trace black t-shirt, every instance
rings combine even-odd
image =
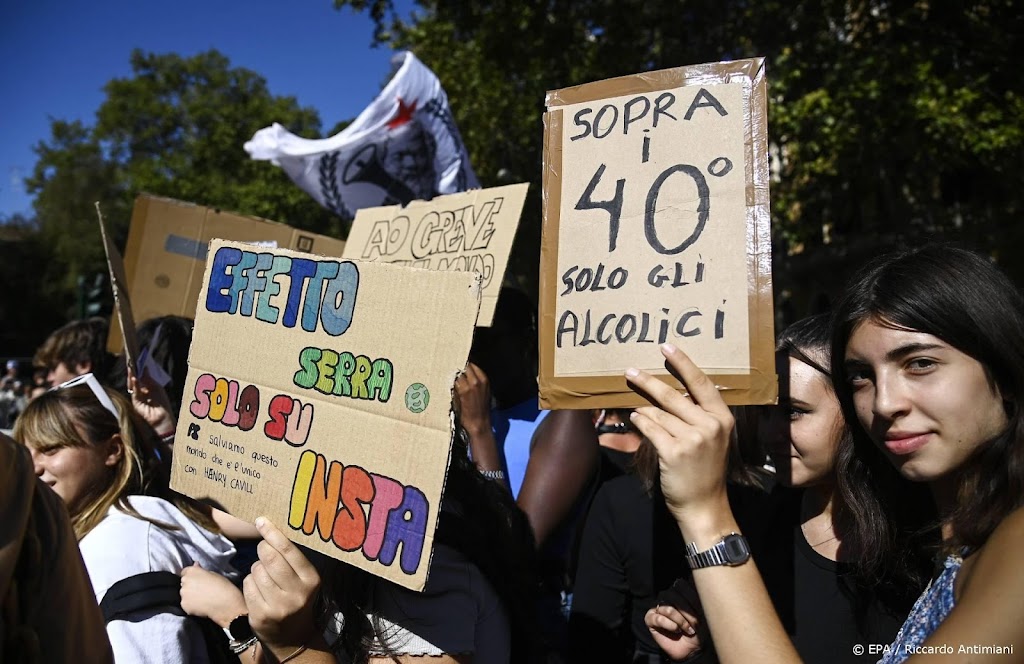
[[[851,565],[832,561],[816,552],[806,540],[796,519],[792,528],[793,546],[793,579],[794,597],[791,618],[786,625],[797,651],[805,662],[875,662],[880,658],[881,648],[892,642],[911,607],[907,605],[888,607],[865,589],[858,590]],[[860,656],[854,653],[855,646],[862,648]]]
[[[570,660],[580,662],[631,662],[635,654],[661,654],[644,623],[644,614],[662,598],[667,604],[673,591],[695,597],[690,570],[685,560],[685,546],[678,528],[660,496],[652,498],[645,494],[638,478],[632,474],[609,480],[598,492],[590,509],[581,542],[570,622]],[[773,569],[779,566],[772,539],[778,531],[773,521],[778,512],[776,497],[748,487],[729,486],[729,499],[741,529],[747,538],[760,569]],[[699,659],[702,664],[715,661],[712,652]]]
[[[647,497],[637,477],[629,475],[608,481],[596,495],[583,531],[569,629],[571,662],[630,662],[661,654],[643,621],[645,613],[660,601],[671,603],[673,588],[685,595],[695,595],[681,534],[660,496]],[[807,662],[871,661],[869,643],[890,644],[910,606],[886,612],[878,602],[854,591],[848,567],[823,558],[808,545],[800,529],[798,492],[778,488],[769,493],[745,487],[729,486],[729,500],[777,611],[802,658]],[[712,647],[706,644],[700,664],[716,661]],[[858,658],[852,653],[854,644],[864,645],[865,655]],[[706,629],[701,638],[710,643]]]

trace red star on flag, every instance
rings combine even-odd
[[[406,104],[404,100],[398,97],[398,102],[399,106],[398,111],[395,117],[388,121],[387,125],[390,130],[396,129],[406,124],[411,121],[416,110],[417,102],[413,100],[412,104]]]

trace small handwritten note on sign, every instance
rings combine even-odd
[[[679,383],[666,372],[657,344],[668,342],[678,345],[716,382],[728,403],[772,403],[778,395],[774,364],[765,87],[763,59],[676,68],[614,79],[548,93],[545,118],[544,183],[540,324],[541,345],[539,387],[544,408],[628,407],[646,403],[628,388],[622,374],[629,367],[643,368],[679,388]]]
[[[377,263],[360,263],[215,239],[211,244],[197,311],[186,386],[173,454],[172,489],[198,499],[209,500],[245,521],[265,514],[295,541],[410,588],[424,588],[452,442],[450,408],[453,380],[466,363],[480,300],[478,274],[431,271]]]
[[[481,273],[483,292],[478,326],[490,326],[529,184],[516,184],[437,197],[430,201],[412,201],[407,207],[393,206],[360,209],[357,213],[347,240],[344,257],[355,260],[380,261],[438,270],[473,271]]]

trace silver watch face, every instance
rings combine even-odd
[[[740,564],[747,561],[750,557],[750,550],[744,537],[739,535],[728,535],[722,540],[725,556],[730,564]]]

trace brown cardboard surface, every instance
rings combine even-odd
[[[410,588],[424,588],[452,442],[451,390],[456,376],[466,364],[480,301],[480,276],[474,273],[428,270],[370,262],[355,262],[212,240],[196,314],[185,393],[176,434],[171,483],[173,490],[218,505],[247,522],[266,515],[295,541]]]
[[[622,373],[631,365],[648,371],[677,388],[682,387],[665,369],[656,345],[664,340],[681,347],[710,375],[729,404],[771,403],[777,399],[777,379],[774,369],[765,82],[762,59],[684,67],[618,78],[548,93],[545,118],[544,199],[540,286],[540,393],[542,408],[633,407],[646,402],[628,388]],[[611,219],[618,217],[618,231],[613,234]]]
[[[202,279],[208,242],[214,238],[257,243],[263,246],[293,249],[338,257],[343,254],[345,241],[295,229],[287,225],[166,198],[142,194],[135,201],[124,257],[129,296],[134,306],[136,320],[140,322],[159,316],[176,315],[193,318]],[[121,351],[123,341],[117,325],[113,320],[107,347],[113,354]]]
[[[356,214],[346,245],[344,257],[355,260],[374,260],[432,269],[480,272],[483,280],[483,296],[478,326],[490,326],[529,185],[524,183],[441,196],[428,201],[413,201],[407,207],[391,206],[360,209]]]
[[[114,299],[114,310],[117,327],[120,331],[122,344],[125,352],[127,373],[129,383],[126,387],[131,390],[131,378],[136,375],[138,360],[140,356],[136,333],[135,322],[127,287],[128,283],[122,257],[107,232],[99,202],[95,202],[96,210],[107,262]]]

